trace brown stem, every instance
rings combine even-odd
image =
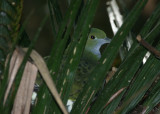
[[[140,35],[139,34],[136,38],[140,44],[146,48],[146,49],[152,53],[158,58],[160,58],[160,53],[157,49],[153,47],[144,40],[142,39]]]

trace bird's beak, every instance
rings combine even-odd
[[[112,40],[106,37],[105,39],[105,43],[110,43],[111,41]]]
[[[111,39],[110,39],[106,37],[107,38],[102,38],[97,40],[97,44],[100,46],[105,44],[109,44],[111,41]]]
[[[106,37],[106,38],[103,39],[103,41],[104,41],[99,50],[101,54],[101,56],[104,50],[111,41],[111,39],[110,39]]]

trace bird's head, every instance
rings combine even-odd
[[[101,57],[100,48],[103,44],[107,44],[110,43],[111,39],[107,38],[107,37],[104,31],[101,30],[96,28],[91,28],[91,30],[88,36],[88,38],[85,48],[83,56],[85,59],[93,61],[98,61],[100,58]]]

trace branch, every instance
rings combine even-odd
[[[136,38],[140,44],[146,48],[146,49],[152,53],[158,58],[160,59],[160,51],[159,51],[155,48],[149,44],[144,40],[142,39],[140,35],[139,34]]]

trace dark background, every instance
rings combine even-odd
[[[34,13],[32,15],[29,19],[29,21],[25,29],[30,39],[32,39],[34,36],[37,29],[40,24],[40,23],[44,17],[45,16],[49,15],[48,5],[47,4],[47,0],[24,0],[24,5],[22,19],[22,23],[24,22],[28,15],[32,12]],[[107,36],[112,39],[113,35],[109,21],[108,15],[106,10],[107,4],[106,6],[106,2],[110,0],[100,0],[99,6],[96,13],[92,27],[98,28],[101,29],[106,32]],[[49,18],[43,29],[43,30],[40,35],[39,39],[37,42],[35,47],[38,52],[43,56],[47,56],[49,53],[53,44],[54,40],[52,33],[51,25],[50,22],[50,18]],[[138,33],[138,28],[139,30],[141,25],[142,26],[146,19],[151,13],[155,7],[157,2],[157,0],[149,0],[149,1],[140,18],[135,27],[135,31],[133,28],[133,31]],[[136,0],[118,0],[126,6],[127,12],[129,12],[135,4]],[[58,0],[59,3],[63,14],[64,16],[66,9],[67,11],[66,1],[68,0]],[[122,8],[121,12],[125,15],[126,12],[123,12],[124,7],[120,6]]]

